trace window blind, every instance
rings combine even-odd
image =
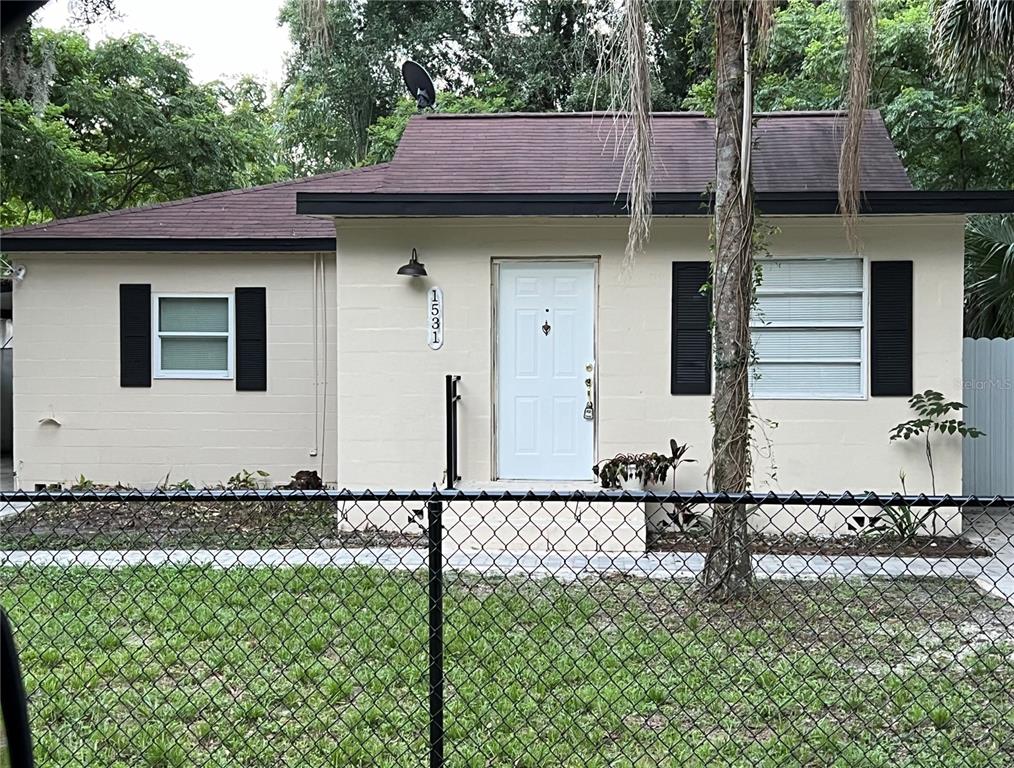
[[[755,360],[751,380],[751,393],[758,397],[814,398],[831,397],[859,397],[863,395],[864,272],[862,259],[794,259],[761,261],[762,274],[751,324]]]

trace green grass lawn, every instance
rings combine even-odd
[[[1006,766],[1014,764],[1014,668],[1010,610],[961,582],[905,581],[834,585],[767,583],[743,606],[701,604],[689,584],[617,578],[576,583],[451,578],[447,591],[447,753],[449,766],[713,766]],[[289,570],[126,569],[118,571],[0,568],[0,593],[14,623],[27,679],[40,766],[418,766],[426,764],[426,585],[422,576],[303,567]]]

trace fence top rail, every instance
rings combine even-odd
[[[764,493],[668,492],[601,490],[594,491],[556,490],[507,491],[501,490],[349,490],[233,489],[206,488],[190,490],[162,489],[117,489],[10,491],[0,491],[0,504],[63,502],[199,502],[256,501],[393,502],[503,501],[508,502],[580,502],[698,504],[740,504],[758,506],[863,506],[882,507],[897,506],[951,508],[957,507],[1006,508],[1014,507],[1014,497],[990,497],[950,495],[851,493]]]

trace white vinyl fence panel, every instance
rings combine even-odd
[[[967,423],[985,432],[987,436],[963,440],[963,489],[966,494],[1014,496],[1014,339],[979,339],[965,338],[963,346],[963,363],[964,379],[963,400],[967,408],[963,416]]]

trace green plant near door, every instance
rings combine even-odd
[[[932,494],[936,495],[935,472],[933,460],[931,436],[935,433],[946,435],[958,434],[963,437],[978,438],[986,434],[952,415],[966,407],[962,402],[948,401],[941,393],[930,390],[911,396],[908,401],[909,407],[917,413],[917,418],[895,425],[890,434],[890,441],[907,440],[920,437],[924,439],[926,457],[931,477]]]
[[[678,444],[675,439],[670,439],[670,454],[661,454],[656,452],[636,454],[618,454],[613,458],[600,462],[593,467],[593,473],[601,482],[604,489],[617,489],[622,487],[622,481],[636,478],[645,487],[664,483],[670,472],[674,474],[677,467],[683,463],[692,463],[696,460],[684,457],[690,447],[686,444]]]

